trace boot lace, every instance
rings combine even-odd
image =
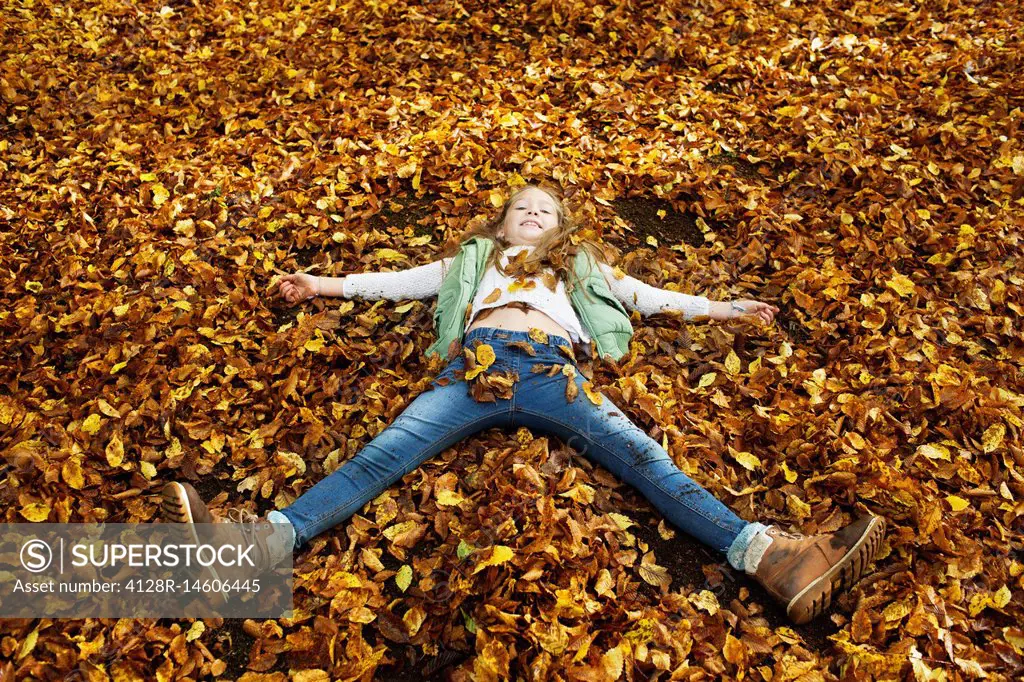
[[[783,530],[777,526],[771,526],[770,529],[769,535],[794,540],[799,540],[804,538],[805,536],[798,534],[790,533]]]
[[[249,510],[242,508],[232,508],[227,511],[226,517],[232,522],[247,525],[251,524],[255,524],[259,522],[259,517]]]
[[[226,512],[226,518],[232,522],[238,524],[244,540],[247,544],[255,546],[260,560],[257,566],[269,562],[269,550],[266,544],[266,539],[257,531],[263,527],[263,522],[259,516],[244,508],[232,508]]]

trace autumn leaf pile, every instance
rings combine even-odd
[[[464,441],[410,473],[344,524],[319,536],[296,554],[296,617],[277,621],[10,620],[0,624],[3,679],[414,679],[446,673],[454,679],[1019,679],[1024,673],[1024,524],[1022,223],[1024,179],[1021,6],[1014,2],[569,2],[137,2],[7,2],[0,16],[0,442],[5,464],[0,491],[6,522],[148,522],[159,517],[155,493],[169,480],[191,480],[217,511],[239,505],[261,512],[285,506],[352,456],[429,384],[433,301],[322,300],[291,307],[276,295],[279,275],[300,270],[322,275],[404,268],[432,261],[448,238],[491,214],[523,180],[560,182],[587,235],[622,250],[624,268],[650,284],[725,300],[747,296],[781,306],[775,325],[688,322],[669,314],[634,320],[633,352],[617,366],[596,366],[593,384],[669,450],[678,465],[743,516],[808,533],[835,530],[866,510],[886,517],[889,531],[877,568],[817,623],[792,629],[760,588],[739,575],[735,596],[667,569],[672,552],[701,556],[698,544],[665,526],[637,494],[544,434],[491,430]],[[618,214],[624,200],[660,206],[656,221],[687,220],[694,233],[659,237]],[[704,554],[704,575],[720,575],[722,558]]]

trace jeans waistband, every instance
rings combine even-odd
[[[556,350],[558,345],[565,345],[572,350],[574,344],[568,339],[559,335],[547,334],[547,344],[540,343],[531,337],[529,332],[495,327],[478,327],[471,330],[464,336],[463,345],[467,344],[473,339],[479,339],[483,342],[494,341],[525,341],[533,344],[549,346],[552,350]]]

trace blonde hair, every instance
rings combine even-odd
[[[497,233],[503,225],[510,208],[520,195],[531,188],[545,192],[552,200],[556,209],[558,224],[554,229],[547,230],[523,262],[529,273],[550,266],[564,283],[568,294],[577,283],[574,268],[575,257],[581,248],[587,250],[596,263],[610,263],[605,250],[595,242],[576,234],[580,226],[566,207],[560,192],[556,187],[546,184],[527,184],[512,193],[496,215],[482,223],[469,227],[443,250],[441,257],[448,257],[458,252],[462,244],[473,237],[489,238],[494,244],[484,269],[493,265],[500,271],[504,272],[500,262],[500,252],[512,245]]]

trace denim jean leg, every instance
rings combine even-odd
[[[600,406],[593,404],[585,395],[582,386],[585,379],[577,373],[578,396],[570,403],[565,396],[567,378],[562,375],[531,374],[528,369],[520,374],[525,378],[517,387],[514,419],[520,424],[532,429],[553,434],[636,489],[674,525],[724,555],[748,524],[709,492],[679,469],[664,448],[635,424],[605,395]],[[538,361],[551,363],[551,359],[538,357]]]
[[[443,386],[435,382],[415,398],[391,424],[381,431],[356,454],[281,511],[295,527],[295,544],[297,549],[314,537],[346,520],[391,485],[432,457],[472,434],[491,427],[506,426],[510,423],[511,402],[507,400],[485,403],[476,402],[469,393],[466,381],[456,380],[447,369],[442,375],[450,378],[451,382]]]

